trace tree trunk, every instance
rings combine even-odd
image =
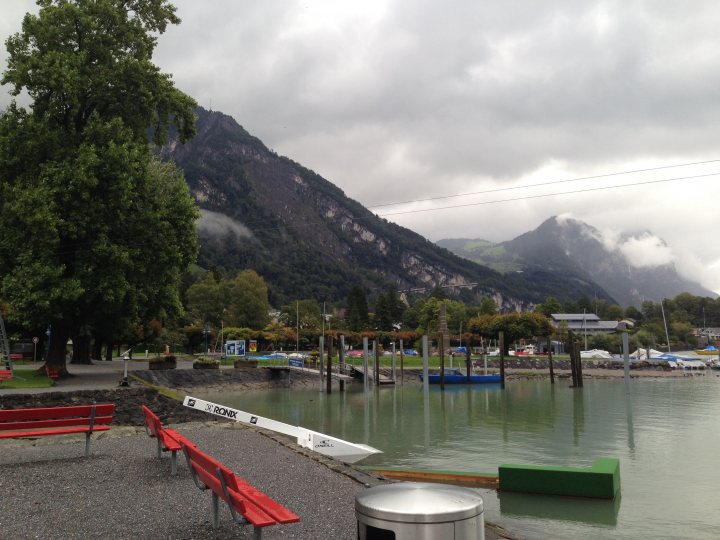
[[[91,360],[102,360],[102,346],[103,342],[102,339],[95,337],[92,348]]]
[[[66,360],[66,347],[70,332],[68,329],[56,324],[52,325],[52,333],[50,337],[50,343],[48,353],[46,360],[46,365],[41,367],[40,371],[45,372],[45,367],[56,371],[62,376],[67,375]]]
[[[113,352],[114,344],[111,340],[108,340],[106,346],[106,356],[105,360],[108,361],[112,361]]]
[[[70,364],[82,364],[86,365],[91,364],[90,353],[91,338],[89,335],[77,336],[73,336],[73,350]]]

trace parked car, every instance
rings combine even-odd
[[[352,350],[347,352],[346,356],[352,358],[358,358],[363,357],[363,351],[359,350]]]
[[[285,356],[290,359],[304,359],[302,360],[309,358],[309,354],[308,353],[300,352],[294,352],[289,354]]]
[[[273,359],[285,359],[289,357],[290,356],[286,353],[282,352],[272,352],[267,355],[268,358]]]

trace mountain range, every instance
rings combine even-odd
[[[646,244],[650,240],[662,249],[667,247],[663,241],[655,237],[648,231],[631,234],[627,233],[612,241],[591,225],[575,219],[552,217],[533,230],[506,242],[494,243],[479,239],[442,239],[437,244],[461,256],[506,274],[521,271],[542,271],[572,275],[596,284],[622,306],[639,306],[644,299],[658,302],[686,291],[696,296],[713,297],[718,296],[704,287],[679,275],[671,260],[653,264],[643,259],[639,251],[634,253],[632,247]]]
[[[326,179],[288,158],[277,155],[230,117],[222,113],[197,109],[197,137],[183,145],[173,138],[161,150],[163,158],[172,159],[184,170],[187,183],[202,212],[198,225],[201,248],[198,264],[206,268],[215,268],[230,272],[252,267],[268,282],[271,303],[277,306],[301,298],[335,301],[344,299],[352,285],[362,286],[368,294],[391,287],[405,292],[443,287],[451,295],[471,302],[490,295],[502,309],[524,309],[553,296],[562,302],[575,300],[583,296],[611,299],[609,292],[571,265],[552,266],[525,265],[518,271],[499,271],[450,252],[412,231],[378,217]]]

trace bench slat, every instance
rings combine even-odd
[[[198,449],[185,446],[185,450],[190,462],[191,467],[198,480],[210,489],[224,501],[230,505],[248,521],[257,528],[273,525],[277,523],[284,524],[299,522],[300,518],[282,505],[240,478],[228,468]],[[226,485],[230,501],[228,501],[221,484],[219,474]]]
[[[0,380],[9,380],[13,378],[13,372],[10,370],[0,370]]]
[[[0,432],[7,430],[38,428],[54,428],[74,426],[90,426],[90,418],[61,418],[59,419],[37,420],[4,422],[0,422]],[[94,418],[94,424],[97,429],[101,425],[110,424],[112,421],[112,416],[102,416]]]
[[[275,519],[278,523],[285,524],[299,522],[300,518],[276,501],[235,475],[235,477],[238,488],[236,492],[245,497],[263,509],[263,511]],[[234,490],[230,492],[232,498]]]
[[[0,432],[0,439],[9,438],[25,438],[42,436],[55,435],[68,434],[85,433],[89,432],[89,428],[72,428],[68,429],[48,430],[34,430],[20,431]],[[97,426],[93,428],[93,432],[100,431],[107,431],[111,428],[107,426]]]
[[[91,414],[92,405],[80,405],[78,406],[68,406],[48,408],[6,409],[0,410],[0,422],[19,421],[23,420],[25,421],[51,419],[74,417],[84,417],[88,418]],[[114,404],[111,403],[107,404],[99,404],[95,405],[95,412],[96,418],[112,415],[114,411]]]
[[[259,528],[274,525],[276,524],[276,520],[272,517],[263,511],[246,498],[241,496],[237,491],[229,489],[232,501],[227,501],[224,494],[222,487],[216,475],[210,473],[193,461],[192,466],[200,481],[220,497],[219,498],[229,504],[233,504],[235,510],[245,517],[252,525]]]

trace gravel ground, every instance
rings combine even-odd
[[[47,437],[34,442],[2,441],[0,448],[0,491],[4,508],[0,516],[0,537],[7,539],[41,538],[46,539],[102,538],[125,539],[199,539],[252,538],[252,527],[235,525],[226,507],[221,507],[220,529],[213,529],[211,522],[211,494],[196,489],[183,458],[179,459],[177,476],[171,477],[169,453],[157,460],[155,441],[136,429],[120,427],[98,436],[92,443],[92,456],[84,458],[84,436]],[[356,523],[353,506],[355,495],[366,487],[362,484],[294,451],[255,431],[228,424],[201,425],[184,423],[175,427],[203,450],[234,470],[237,474],[300,516],[301,523],[264,528],[263,538],[354,538]]]

